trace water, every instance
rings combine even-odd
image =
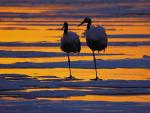
[[[18,0],[13,1],[9,0],[6,1],[2,0],[0,2],[0,74],[25,74],[32,77],[35,77],[41,81],[41,76],[56,76],[60,78],[63,78],[69,75],[67,67],[67,58],[64,53],[60,50],[59,43],[63,32],[61,29],[64,21],[69,21],[69,30],[76,32],[80,37],[82,44],[81,54],[77,55],[77,54],[71,56],[71,62],[73,75],[78,78],[84,79],[86,81],[95,76],[95,73],[93,69],[93,60],[91,50],[86,46],[84,36],[83,38],[83,33],[87,26],[76,26],[87,16],[92,18],[93,24],[105,27],[109,39],[109,43],[105,53],[102,52],[96,56],[98,63],[98,74],[105,80],[150,80],[149,70],[150,66],[150,51],[150,23],[149,4],[148,0],[142,0],[122,1],[115,0],[111,1],[101,0],[102,1],[94,0],[77,0],[79,1],[71,0],[57,0],[53,1],[49,0],[37,0],[39,1],[31,0],[26,0],[22,1]],[[133,99],[132,102],[149,102],[149,96],[144,96],[142,94],[138,96],[127,96],[118,97],[102,95],[95,96],[91,95],[78,96],[74,96],[66,98],[48,98],[48,100],[81,100],[106,101],[110,100],[116,102],[120,101],[125,102]],[[6,100],[13,99],[13,97],[6,98],[3,96],[2,98]],[[45,66],[37,68],[37,67],[43,64]],[[35,64],[30,66],[26,63]],[[17,66],[18,62],[20,66]],[[25,67],[19,67],[24,65]],[[98,100],[95,99],[96,96]]]

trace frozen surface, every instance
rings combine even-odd
[[[4,100],[0,101],[0,111],[3,113],[24,113],[28,112],[33,113],[129,113],[149,113],[150,109],[150,103],[141,103],[123,102],[99,102],[77,101],[57,101],[39,100],[20,101],[2,101]]]
[[[100,60],[102,59],[97,60],[97,67],[100,68],[150,68],[150,60],[149,56],[143,56],[143,58],[131,59],[125,59],[109,60]],[[0,68],[66,68],[68,67],[67,62],[50,62],[40,63],[24,62],[16,62],[18,63],[8,64],[0,64]],[[73,61],[71,62],[72,66],[72,68],[94,68],[93,65],[93,61],[89,61],[85,60],[87,61],[81,60],[83,61]]]
[[[63,100],[63,99],[76,96],[97,95],[121,96],[142,95],[150,95],[150,81],[148,80],[128,80],[130,81],[124,80],[115,80],[93,81],[73,80],[69,80],[52,76],[41,76],[41,78],[48,78],[48,80],[39,80],[36,78],[31,77],[26,75],[8,74],[1,74],[0,77],[0,111],[3,113],[20,113],[20,112],[24,113],[28,112],[33,113],[48,113],[52,111],[54,112],[52,113],[70,113],[68,112],[74,113],[78,112],[79,113],[86,113],[84,112],[91,113],[126,113],[130,111],[130,112],[143,113],[149,113],[150,109],[150,103],[148,102],[132,102],[130,99],[128,103],[123,101],[121,102],[112,102],[108,100],[104,101],[94,101],[96,100],[91,101],[67,100]],[[39,98],[44,98],[41,100],[37,99]],[[62,98],[62,100],[56,100],[60,98]],[[15,98],[13,99],[8,99],[10,98]],[[55,100],[50,100],[54,98]],[[48,100],[46,99],[49,98]]]

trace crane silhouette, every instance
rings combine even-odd
[[[95,55],[94,51],[99,51],[97,52],[104,50],[104,52],[107,46],[108,41],[107,36],[105,30],[102,26],[91,26],[92,22],[91,18],[87,17],[80,23],[82,24],[79,24],[79,26],[85,23],[87,23],[87,28],[85,33],[86,41],[87,44],[90,49],[92,50],[93,54],[93,58],[95,66],[96,78],[90,80],[102,80],[102,79],[98,77],[97,71],[97,67]]]
[[[80,42],[79,37],[76,33],[69,31],[68,30],[68,23],[66,22],[65,21],[62,29],[64,30],[63,37],[61,39],[61,50],[67,53],[68,61],[69,70],[70,76],[66,78],[73,78],[71,71],[70,61],[70,57],[69,54],[72,53],[79,53],[81,49],[81,45]]]

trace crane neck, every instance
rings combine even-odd
[[[65,26],[64,29],[64,34],[67,34],[68,32],[68,26]]]
[[[87,30],[89,30],[91,26],[91,20],[89,20],[87,26]]]

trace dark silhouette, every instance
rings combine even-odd
[[[71,71],[70,60],[69,53],[79,53],[81,49],[81,45],[80,42],[79,37],[76,33],[68,31],[68,23],[66,22],[64,22],[63,28],[64,32],[63,37],[61,39],[61,49],[65,52],[66,52],[68,57],[68,61],[70,76],[67,78],[72,78],[73,77],[71,73]]]
[[[103,80],[99,78],[98,77],[97,72],[97,68],[95,55],[94,51],[99,51],[97,52],[104,50],[104,52],[107,46],[108,40],[107,41],[107,36],[105,30],[102,26],[96,26],[98,27],[92,26],[91,27],[92,21],[89,17],[86,17],[83,21],[79,26],[83,24],[83,23],[87,23],[87,29],[85,33],[86,37],[86,40],[87,44],[92,51],[93,53],[93,58],[95,66],[96,78],[90,80]]]

